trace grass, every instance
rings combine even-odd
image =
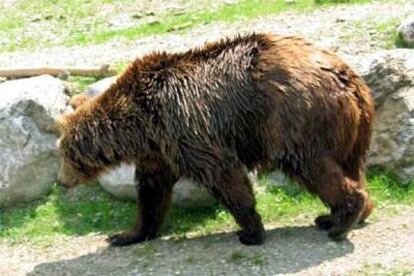
[[[81,93],[86,91],[88,86],[100,80],[102,78],[96,77],[87,77],[73,76],[69,76],[67,80],[66,81],[70,88],[69,90],[72,96],[75,94]]]
[[[249,263],[250,265],[257,266],[262,266],[266,264],[266,258],[263,256],[258,254],[258,253],[254,254],[247,250],[238,249],[231,253],[228,259],[229,262],[237,265],[241,265],[243,263]]]
[[[49,46],[63,45],[67,46],[76,45],[99,44],[114,40],[121,40],[126,41],[149,35],[158,34],[174,31],[180,31],[190,28],[219,21],[224,22],[231,22],[271,14],[275,14],[287,10],[309,10],[323,6],[335,4],[343,4],[371,2],[369,0],[300,0],[290,3],[280,0],[242,0],[230,5],[222,5],[214,9],[209,8],[214,1],[202,1],[201,8],[197,8],[197,1],[189,1],[193,7],[183,13],[164,11],[153,20],[138,21],[129,26],[118,28],[108,26],[111,19],[123,14],[132,18],[130,7],[135,5],[121,0],[121,4],[115,5],[116,1],[108,0],[70,0],[66,1],[60,0],[19,0],[11,7],[7,8],[7,12],[2,12],[3,16],[0,19],[0,35],[3,39],[0,43],[0,51],[16,51],[22,49],[31,49]]]
[[[354,276],[366,276],[372,275],[395,276],[411,276],[413,271],[411,266],[406,264],[402,261],[398,261],[393,263],[386,265],[382,263],[365,263],[362,268],[354,271],[350,271],[347,275]]]
[[[74,76],[70,76],[65,80],[67,85],[68,85],[71,96],[77,94],[86,92],[88,86],[99,81],[100,80],[104,78],[105,77],[98,77],[90,76],[92,77]],[[118,75],[120,75],[127,67],[130,63],[130,62],[125,61],[121,61],[119,62],[118,62],[113,65]]]
[[[134,221],[136,208],[134,203],[116,200],[106,193],[98,185],[84,186],[74,189],[68,190],[55,185],[50,194],[41,200],[24,206],[0,210],[0,241],[4,241],[10,244],[17,244],[25,242],[41,246],[51,246],[56,238],[87,235],[93,233],[109,234],[126,229],[132,226]],[[311,222],[316,215],[325,212],[325,208],[319,200],[295,186],[275,187],[267,187],[267,192],[257,194],[258,209],[262,216],[265,223],[291,224],[300,216]],[[203,235],[224,230],[233,230],[237,228],[231,215],[220,206],[216,205],[205,208],[172,208],[168,218],[161,231],[161,235],[170,235],[178,239],[186,238],[188,233]],[[369,189],[374,200],[380,209],[395,204],[414,205],[414,183],[402,186],[393,176],[375,173],[369,176]],[[263,179],[260,184],[267,185],[267,181]]]
[[[403,40],[402,39],[399,35],[397,29],[398,24],[401,20],[401,18],[394,18],[386,22],[379,24],[375,28],[377,32],[385,36],[384,43],[384,48],[386,49],[401,48],[414,48],[414,44],[409,44]]]

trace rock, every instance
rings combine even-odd
[[[156,19],[151,19],[153,20],[149,20],[146,24],[149,26],[153,26],[160,25],[161,23],[160,21]]]
[[[147,11],[146,13],[145,11],[145,16],[155,16],[155,12],[153,11]]]
[[[118,198],[123,199],[136,199],[136,194],[135,190],[134,177],[135,167],[132,165],[121,165],[120,167],[110,171],[100,176],[98,180],[102,187],[108,192]],[[213,204],[215,201],[210,196],[203,186],[195,184],[187,179],[180,179],[174,188],[173,200],[173,204],[180,206],[184,206],[188,207],[193,206],[204,206]],[[89,96],[95,96],[103,92],[115,82],[117,77],[111,77],[100,80],[100,81],[89,86],[86,93]]]
[[[399,26],[398,29],[398,33],[400,38],[403,42],[405,44],[409,46],[414,46],[414,15],[412,15],[403,20],[402,22]]]
[[[42,76],[5,82],[0,84],[0,207],[11,206],[18,203],[37,199],[47,193],[56,178],[59,160],[56,149],[56,133],[54,127],[54,119],[67,109],[67,102],[69,98],[66,94],[66,89],[61,81],[50,76]]]
[[[381,106],[386,97],[404,87],[410,86],[414,77],[414,54],[413,50],[405,49],[396,49],[398,50],[383,51],[370,55],[361,57],[349,56],[344,57],[347,62],[363,77],[365,81],[372,90],[377,109],[380,105]]]
[[[88,86],[85,94],[89,97],[92,97],[97,95],[103,92],[111,86],[116,81],[117,77],[118,76],[115,76],[111,77],[105,78],[99,81]]]
[[[40,15],[36,15],[32,17],[30,21],[31,22],[38,22],[42,20],[40,19],[42,19]]]
[[[195,183],[190,180],[185,178],[181,178],[176,184],[174,188],[173,200],[173,204],[184,207],[191,207],[198,206],[196,207],[210,206],[216,202],[210,195],[205,187]]]
[[[99,182],[106,191],[118,198],[136,200],[136,194],[134,180],[135,170],[135,166],[123,164],[118,168],[111,171],[99,177]],[[215,202],[204,187],[195,184],[191,181],[185,178],[182,178],[175,184],[172,202],[175,205],[183,207],[203,206],[207,206],[211,205]]]
[[[135,19],[140,19],[145,16],[143,13],[138,11],[138,12],[135,13],[130,16]]]
[[[368,166],[375,167],[397,174],[405,183],[414,179],[414,50],[404,49],[398,50],[384,51],[371,55],[367,57],[354,59],[350,62],[361,75],[372,89],[376,105],[376,117],[371,147],[368,157]]]
[[[266,176],[266,180],[267,184],[278,187],[280,187],[292,184],[292,180],[289,179],[285,174],[280,171],[273,171]]]
[[[368,160],[368,165],[380,168],[395,174],[404,182],[408,182],[414,179],[414,84],[410,87],[406,87],[402,88],[387,98],[382,106],[377,111],[377,115],[374,133],[370,152]]]
[[[171,27],[166,31],[170,32],[173,31],[177,31],[181,30],[186,29],[192,26],[194,24],[190,21],[188,22],[186,22],[182,24],[176,25]]]
[[[136,200],[136,194],[134,181],[135,166],[131,165],[123,164],[121,166],[110,171],[104,174],[99,177],[99,182],[102,187],[108,192],[114,196],[121,199],[127,199]]]

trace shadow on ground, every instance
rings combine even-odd
[[[317,230],[313,225],[303,227],[288,227],[278,228],[267,231],[267,241],[265,245],[245,247],[239,243],[234,233],[223,233],[183,240],[163,240],[159,239],[138,245],[121,248],[104,247],[93,253],[72,259],[40,264],[28,275],[271,275],[283,273],[295,273],[354,252],[354,245],[348,241],[337,243],[331,241],[324,232]]]

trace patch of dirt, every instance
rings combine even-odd
[[[230,23],[215,23],[188,30],[184,34],[180,32],[174,32],[166,34],[150,36],[132,41],[113,41],[98,45],[92,45],[84,47],[56,47],[44,49],[34,52],[23,51],[10,53],[0,53],[0,66],[13,66],[72,65],[99,65],[103,63],[112,63],[128,61],[154,50],[182,51],[192,47],[201,45],[206,41],[213,41],[225,36],[230,36],[238,33],[257,32],[270,32],[284,34],[304,36],[318,45],[338,52],[342,54],[362,54],[374,52],[384,48],[387,43],[383,40],[387,39],[377,28],[378,24],[388,24],[392,21],[401,20],[408,15],[414,13],[414,0],[400,0],[398,1],[384,1],[365,4],[336,6],[318,9],[311,12],[285,12],[280,14],[267,16],[256,19]]]
[[[121,248],[109,248],[101,235],[73,238],[63,241],[57,241],[56,246],[47,249],[33,248],[24,245],[14,246],[0,245],[0,275],[83,275],[274,275],[278,274],[307,275],[344,275],[349,273],[354,275],[391,272],[414,273],[414,208],[398,207],[396,214],[394,208],[391,216],[388,208],[379,211],[373,222],[350,233],[348,240],[337,243],[330,240],[323,231],[317,229],[307,221],[294,225],[282,227],[267,226],[267,242],[262,246],[247,247],[240,244],[234,233],[221,233],[182,240],[172,240],[166,237],[138,245]]]

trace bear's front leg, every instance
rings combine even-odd
[[[113,246],[124,246],[152,239],[156,236],[157,232],[165,217],[167,211],[170,204],[173,187],[178,178],[174,177],[170,169],[164,164],[160,162],[156,163],[147,163],[145,167],[136,170],[135,183],[138,197],[137,206],[138,207],[136,221],[134,228],[130,231],[126,231],[122,233],[114,235],[108,238],[108,242]]]
[[[265,239],[265,232],[260,215],[257,212],[255,208],[255,199],[249,178],[241,167],[234,167],[221,172],[218,176],[212,187],[210,188],[215,196],[231,213],[240,227],[242,228],[238,233],[240,242],[246,245],[258,245],[264,243]]]

